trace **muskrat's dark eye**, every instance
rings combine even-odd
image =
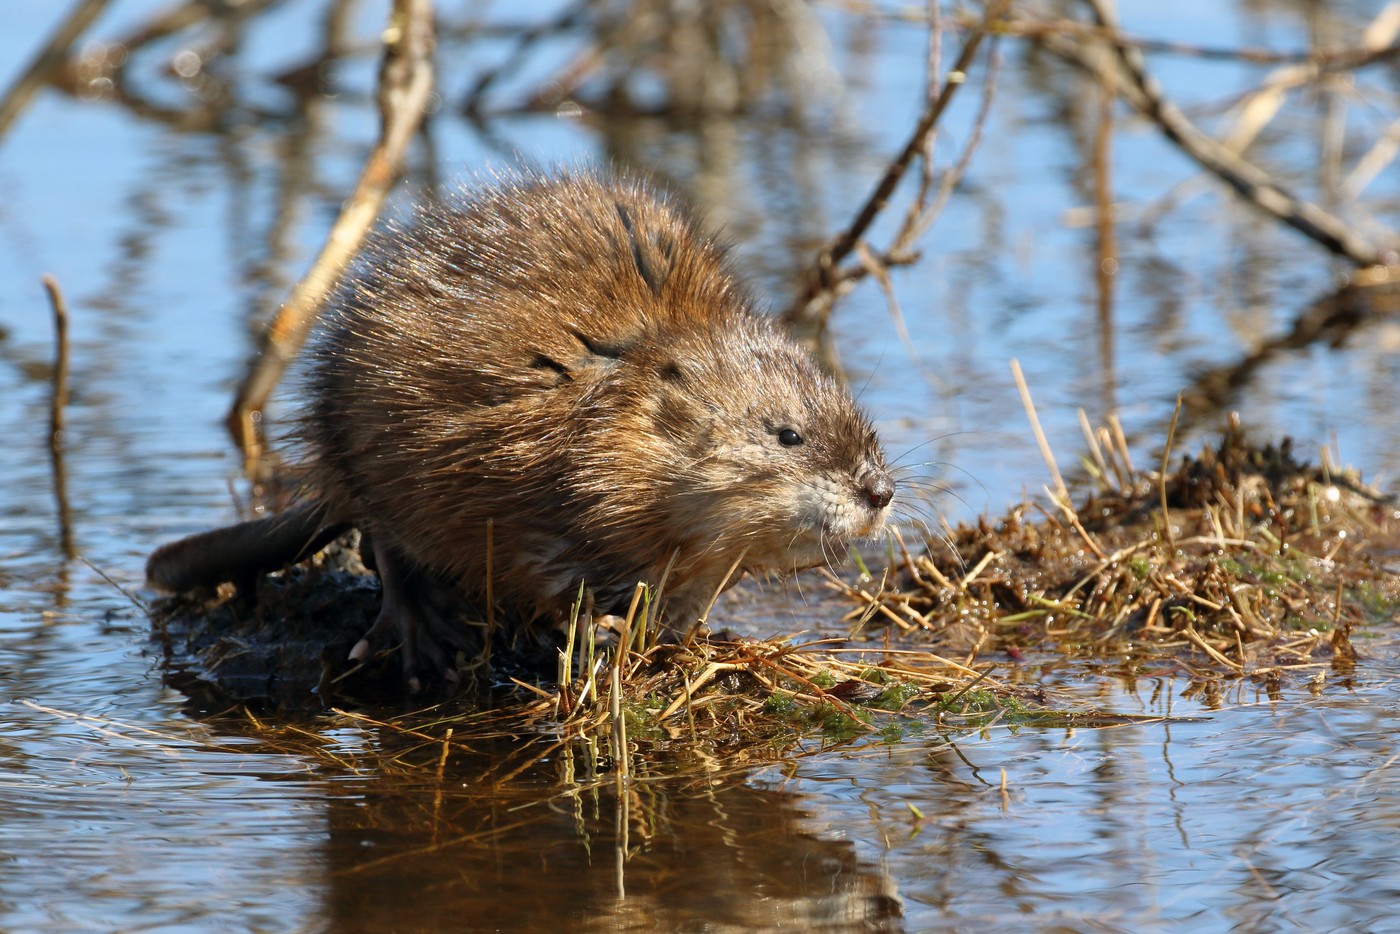
[[[791,428],[784,428],[778,434],[778,440],[784,446],[797,446],[803,444],[803,439],[799,433]]]

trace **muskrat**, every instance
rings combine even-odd
[[[895,489],[874,429],[847,392],[759,313],[729,265],[725,251],[674,198],[648,183],[583,171],[555,176],[525,174],[428,206],[376,233],[336,290],[315,338],[296,437],[303,451],[308,500],[288,513],[181,540],[156,550],[146,568],[151,583],[177,592],[240,578],[302,559],[350,525],[359,528],[383,587],[382,612],[351,658],[364,657],[372,643],[401,642],[404,673],[416,687],[419,674],[452,674],[452,658],[467,645],[465,611],[490,599],[522,620],[565,619],[583,583],[598,613],[624,613],[639,580],[658,588],[659,618],[673,636],[691,629],[718,593],[746,574],[784,574],[841,559],[853,541],[874,537],[883,529]]]

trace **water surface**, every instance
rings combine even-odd
[[[333,96],[299,96],[272,78],[307,63],[322,45],[322,4],[277,3],[239,27],[204,27],[147,48],[132,64],[132,102],[42,91],[0,143],[0,827],[0,927],[11,931],[583,929],[1197,930],[1390,929],[1400,887],[1396,656],[1381,640],[1352,674],[1299,675],[1274,699],[1248,682],[1201,685],[1172,676],[1128,682],[1081,668],[1006,664],[997,675],[1044,684],[1053,698],[1179,719],[1080,731],[999,725],[975,736],[929,734],[828,750],[793,766],[697,783],[640,782],[626,796],[588,779],[583,753],[552,754],[503,781],[502,762],[529,763],[539,740],[491,744],[409,778],[363,766],[391,739],[349,721],[320,723],[339,758],[295,752],[198,708],[164,684],[136,591],[147,551],[164,539],[230,519],[244,490],[221,420],[262,324],[314,254],[374,135],[372,42],[384,20],[383,3],[353,5]],[[1113,139],[1115,198],[1124,213],[1111,329],[1100,325],[1093,230],[1083,225],[1094,98],[1064,65],[1007,40],[995,107],[966,181],[921,245],[922,261],[893,275],[910,346],[902,344],[880,291],[867,282],[837,308],[833,346],[892,448],[951,491],[937,506],[954,520],[1005,507],[1046,482],[1007,369],[1022,361],[1052,443],[1068,465],[1079,449],[1076,409],[1120,413],[1139,457],[1156,458],[1177,396],[1202,369],[1236,361],[1335,286],[1340,266],[1200,181],[1147,232],[1134,223],[1195,170],[1144,122],[1121,118]],[[790,79],[767,89],[743,119],[598,119],[501,112],[476,128],[455,111],[474,79],[512,54],[506,33],[472,34],[475,6],[443,3],[442,104],[428,141],[416,147],[401,199],[491,165],[615,160],[657,172],[691,194],[732,237],[763,294],[781,308],[816,244],[846,222],[920,106],[925,32],[817,6]],[[1397,468],[1395,327],[1382,320],[1336,348],[1316,346],[1272,358],[1221,409],[1194,417],[1179,443],[1193,445],[1234,409],[1262,438],[1289,434],[1385,481]],[[1305,48],[1314,28],[1354,36],[1381,6],[1354,2],[1303,15],[1292,4],[1120,4],[1133,33],[1213,44]],[[65,444],[78,562],[60,550],[46,435],[52,328],[38,278],[56,274],[72,303],[73,395]],[[1270,66],[1153,55],[1163,85],[1205,121]],[[22,0],[0,14],[0,84],[12,80],[65,12],[52,3]],[[1256,155],[1305,190],[1315,179],[1321,115],[1300,106]],[[504,112],[579,55],[584,36],[552,32],[488,97]],[[799,588],[760,596],[759,632],[811,628],[840,615]],[[84,40],[111,42],[150,18],[160,3],[114,2]],[[211,85],[171,77],[176,54],[231,40]],[[944,165],[970,133],[981,66],[939,138]],[[1400,177],[1389,171],[1367,191],[1369,209],[1393,220]],[[1395,73],[1366,73],[1359,93],[1392,103]],[[663,78],[641,73],[639,100],[664,99]],[[486,22],[511,25],[527,14],[487,8]],[[527,15],[549,21],[563,6],[541,4]]]

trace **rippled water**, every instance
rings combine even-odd
[[[498,782],[523,745],[490,744],[442,770],[380,775],[270,752],[255,740],[193,723],[149,680],[139,704],[119,698],[85,719],[22,702],[5,705],[1,904],[7,930],[133,929],[223,926],[257,930],[600,929],[666,930],[744,928],[1008,929],[1145,930],[1157,927],[1388,930],[1400,881],[1400,748],[1394,732],[1400,665],[1376,662],[1348,684],[1271,700],[1238,686],[1212,708],[1180,699],[1184,685],[1165,678],[1128,689],[1094,682],[1095,700],[1118,710],[1173,716],[1175,720],[1088,730],[993,728],[978,736],[911,739],[826,752],[784,774],[765,772],[701,789],[642,783],[620,800],[611,785],[578,790],[556,755]],[[346,760],[385,737],[348,727],[331,734]],[[1059,673],[1043,674],[1045,683],[1070,696],[1089,690]]]
[[[341,758],[293,753],[203,713],[162,682],[138,599],[143,557],[156,542],[230,518],[238,468],[220,423],[261,321],[310,259],[374,135],[372,56],[352,55],[338,71],[338,97],[300,102],[268,77],[305,62],[319,44],[321,4],[285,2],[251,19],[237,52],[220,65],[232,98],[209,128],[175,119],[192,97],[163,70],[182,43],[159,44],[134,72],[144,108],[42,92],[0,142],[0,708],[0,928],[11,931],[134,930],[733,929],[1390,930],[1400,890],[1400,803],[1395,732],[1400,664],[1384,642],[1373,645],[1353,676],[1294,681],[1274,700],[1247,683],[1222,683],[1209,702],[1172,677],[1127,683],[1081,668],[1020,666],[1055,697],[1179,719],[1090,730],[994,727],[982,735],[915,737],[828,751],[794,765],[696,787],[644,782],[620,800],[611,786],[579,790],[556,754],[501,782],[501,762],[525,761],[522,745],[492,744],[409,779],[350,767],[387,738],[348,723],[326,729]],[[1006,365],[1021,358],[1055,448],[1067,462],[1078,448],[1075,408],[1118,410],[1144,459],[1164,435],[1175,396],[1203,367],[1232,362],[1331,288],[1336,270],[1309,245],[1210,195],[1189,198],[1145,237],[1124,228],[1111,346],[1096,322],[1092,234],[1072,221],[1084,203],[1086,100],[1065,71],[1009,42],[996,110],[967,181],[923,244],[924,262],[894,276],[915,357],[899,342],[878,289],[862,286],[837,310],[836,349],[896,453],[917,447],[956,495],[939,502],[955,518],[1004,507],[1045,482]],[[780,305],[811,248],[844,220],[905,132],[919,99],[924,33],[892,22],[877,26],[825,8],[827,67],[804,72],[807,111],[696,125],[502,115],[481,135],[446,105],[404,191],[520,154],[542,162],[616,157],[662,172],[693,193],[735,237],[760,286]],[[1383,479],[1396,469],[1397,341],[1384,321],[1337,349],[1311,348],[1273,359],[1229,401],[1262,436],[1292,433]],[[1172,39],[1303,47],[1308,23],[1289,6],[1121,4],[1129,30]],[[56,273],[72,303],[73,394],[65,446],[79,562],[60,550],[46,436],[51,326],[38,275]],[[1192,172],[1150,129],[1124,119],[1115,138],[1117,197],[1131,214]],[[49,2],[23,0],[0,13],[0,84],[12,80],[64,12]],[[1169,92],[1208,102],[1260,78],[1261,66],[1153,57]],[[444,40],[440,59],[448,105],[511,44]],[[564,34],[503,83],[495,101],[508,102],[571,60],[579,45]],[[775,590],[762,604],[764,632],[812,625],[827,610]],[[90,35],[124,36],[160,5],[115,1]],[[1305,133],[1274,141],[1266,156],[1302,180],[1315,157]],[[352,16],[353,36],[367,44],[383,24],[383,5],[363,4]],[[950,157],[971,123],[971,94],[944,131]],[[1375,182],[1375,210],[1395,216],[1395,172]],[[1380,7],[1356,2],[1332,11],[1355,30]],[[1212,431],[1222,411],[1189,424],[1185,444]],[[455,23],[469,13],[439,4]]]

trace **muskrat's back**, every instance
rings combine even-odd
[[[621,612],[639,580],[657,587],[671,629],[690,627],[717,593],[746,573],[784,573],[839,559],[851,543],[881,530],[894,491],[876,435],[847,393],[756,312],[718,245],[673,200],[642,183],[582,173],[557,178],[524,175],[450,202],[424,206],[408,221],[381,229],[340,286],[314,348],[300,428],[318,523],[351,522],[366,534],[385,589],[384,611],[371,634],[404,642],[406,667],[449,669],[464,606],[480,611],[486,592],[520,618],[561,618],[583,582],[600,612]]]

